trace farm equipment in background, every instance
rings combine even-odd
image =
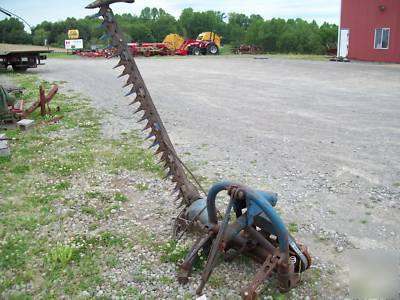
[[[116,48],[115,56],[120,58],[115,68],[123,67],[123,71],[119,77],[128,76],[124,87],[129,87],[130,91],[125,96],[135,96],[130,105],[137,104],[138,106],[134,113],[144,113],[138,122],[145,122],[144,129],[151,131],[146,139],[154,139],[150,147],[155,149],[155,155],[160,155],[160,161],[166,170],[167,175],[176,185],[174,191],[177,195],[175,202],[184,210],[175,218],[174,231],[174,236],[177,240],[186,232],[199,228],[203,234],[198,240],[188,254],[180,268],[177,278],[181,284],[188,282],[192,268],[201,253],[208,255],[207,263],[201,277],[201,282],[196,292],[200,296],[211,273],[216,266],[218,257],[222,256],[227,260],[232,260],[240,255],[245,255],[262,264],[253,281],[241,290],[241,296],[245,299],[254,300],[257,296],[256,290],[267,279],[275,273],[278,283],[278,287],[281,292],[286,292],[300,284],[301,274],[311,266],[311,258],[306,247],[297,243],[289,233],[281,218],[274,208],[277,202],[277,197],[276,193],[254,190],[243,185],[227,181],[214,184],[207,193],[179,157],[171,141],[138,68],[128,45],[123,39],[123,35],[115,19],[114,14],[109,5],[116,2],[134,3],[134,0],[98,0],[90,4],[85,8],[99,8],[99,12],[93,16],[103,18],[102,25],[107,29],[107,33],[111,36],[111,46]],[[216,207],[216,198],[219,193],[225,190],[230,197],[225,213],[221,221],[218,217],[218,211]],[[211,32],[209,47],[216,40]],[[201,196],[199,189],[203,191],[205,195]],[[193,183],[189,178],[188,174],[192,177]],[[234,219],[230,224],[230,219]]]
[[[215,55],[219,54],[219,50],[221,46],[221,40],[220,36],[213,32],[204,32],[199,34],[196,40],[189,39],[185,41],[181,35],[172,33],[166,36],[162,43],[128,43],[129,49],[134,56],[143,56],[147,57],[152,56],[159,55],[163,56],[168,55],[179,55],[183,56],[188,55],[198,55],[202,54],[204,55],[208,54]]]
[[[180,47],[176,50],[176,54],[184,56],[185,55],[215,55],[219,54],[221,46],[221,37],[214,32],[204,32],[199,34],[196,40],[185,40]]]
[[[164,39],[162,43],[128,43],[129,50],[130,50],[133,56],[144,56],[146,57],[158,55],[162,56],[171,55],[175,55],[177,50],[180,48],[185,41],[181,35],[173,33],[169,33]]]
[[[39,99],[33,103],[26,109],[24,109],[24,101],[22,100],[17,101],[15,96],[2,86],[0,86],[0,123],[14,123],[26,117],[32,113],[40,107],[41,111],[41,115],[43,116],[51,112],[49,106],[49,102],[51,101],[58,91],[58,86],[54,84],[46,96],[44,90],[42,86],[39,86]],[[16,90],[20,92],[20,89]]]
[[[167,35],[164,39],[162,43],[128,43],[129,50],[133,56],[144,56],[146,57],[159,55],[160,56],[175,55],[175,51],[181,46],[184,40],[179,34],[174,34],[172,33]]]
[[[184,39],[181,35],[174,33],[170,33],[164,38],[163,43],[167,45],[168,45],[169,48],[175,51],[181,47],[185,40]]]
[[[45,47],[24,45],[4,44],[0,44],[0,69],[5,69],[11,65],[14,71],[25,71],[29,68],[37,68],[38,65],[45,65],[42,61],[48,58],[42,53],[49,53],[54,51],[43,48]]]
[[[107,55],[105,51],[103,50],[93,50],[89,51],[77,51],[72,54],[77,55],[83,57],[95,58],[102,57],[107,57]]]
[[[198,35],[197,40],[185,40],[181,35],[174,33],[168,34],[161,43],[132,42],[127,44],[129,50],[133,56],[142,56],[146,57],[155,56],[159,56],[182,55],[180,56],[192,55],[209,54],[214,55],[219,54],[219,50],[221,46],[221,39],[215,32],[204,32]],[[77,51],[73,53],[82,57],[88,57],[92,58],[103,57],[107,58],[113,56],[116,49],[113,47],[109,48],[89,51]]]
[[[261,54],[262,52],[262,48],[254,45],[239,45],[241,46],[232,48],[232,53],[240,55],[241,54],[250,54],[252,55],[257,54]]]
[[[130,50],[132,55],[135,56],[143,56],[147,57],[159,55],[159,56],[174,55],[174,50],[170,48],[168,44],[162,43],[128,43],[129,50]]]

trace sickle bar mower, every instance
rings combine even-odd
[[[103,18],[102,24],[107,32],[103,37],[109,39],[112,47],[116,49],[114,56],[119,56],[119,61],[115,68],[124,67],[120,77],[129,76],[124,87],[130,86],[130,91],[126,96],[135,96],[134,100],[130,103],[138,106],[135,113],[143,112],[139,122],[145,121],[144,129],[149,131],[148,139],[154,139],[151,148],[156,148],[155,155],[159,155],[167,174],[176,185],[174,191],[177,195],[175,200],[183,209],[176,219],[174,230],[175,238],[189,230],[201,228],[202,234],[189,253],[180,267],[178,281],[183,284],[188,282],[193,266],[200,252],[207,253],[208,257],[206,265],[201,277],[201,281],[196,293],[201,295],[219,256],[223,256],[227,260],[231,260],[242,254],[248,256],[261,263],[261,267],[250,284],[241,290],[241,294],[244,299],[256,299],[256,290],[271,274],[276,274],[279,284],[279,290],[285,292],[296,286],[300,281],[300,273],[310,268],[311,260],[306,247],[296,243],[294,239],[288,232],[281,218],[273,208],[277,202],[277,194],[251,189],[242,185],[229,182],[221,182],[214,185],[209,191],[206,198],[202,198],[197,188],[189,179],[185,171],[190,172],[178,157],[143,79],[132,55],[115,20],[110,4],[118,2],[134,3],[134,0],[98,0],[86,6],[89,8],[99,8],[99,12],[94,16]],[[230,198],[223,220],[219,221],[217,216],[216,195],[225,189]],[[234,216],[235,220],[229,221]]]

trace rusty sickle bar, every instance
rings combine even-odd
[[[115,20],[114,15],[109,5],[118,2],[134,3],[134,0],[98,0],[90,4],[86,8],[99,8],[99,12],[93,17],[103,17],[102,25],[108,31],[102,38],[111,40],[111,47],[116,49],[114,56],[119,56],[119,61],[115,68],[123,67],[123,71],[119,77],[128,76],[124,87],[130,86],[130,90],[126,95],[135,97],[131,104],[137,104],[136,113],[144,113],[139,121],[146,121],[143,130],[149,130],[148,139],[153,137],[153,143],[150,147],[156,147],[155,155],[159,154],[167,174],[176,185],[174,191],[178,193],[176,201],[180,201],[178,206],[184,206],[182,211],[176,219],[174,230],[175,238],[189,229],[199,229],[203,234],[194,245],[181,265],[177,280],[183,284],[188,282],[194,264],[202,252],[208,255],[207,263],[201,277],[201,281],[196,293],[201,295],[220,255],[227,260],[232,260],[239,255],[246,255],[263,264],[251,283],[241,290],[241,296],[245,299],[256,299],[259,286],[269,277],[276,274],[281,292],[285,292],[296,286],[300,281],[300,274],[310,267],[311,259],[306,247],[296,243],[294,239],[288,232],[281,218],[273,208],[277,202],[277,194],[251,189],[242,185],[229,182],[221,182],[214,185],[209,191],[206,198],[201,198],[198,190],[187,177],[185,170],[192,175],[178,157],[132,55]],[[223,220],[218,220],[215,202],[217,194],[225,189],[230,197]],[[232,210],[236,216],[234,221],[230,222]]]
[[[188,179],[182,165],[170,140],[166,130],[154,104],[150,94],[145,84],[137,66],[122,36],[123,36],[115,20],[114,15],[108,4],[119,2],[125,2],[132,3],[132,0],[128,1],[96,1],[86,7],[93,8],[100,7],[100,12],[94,16],[104,18],[102,24],[108,32],[102,37],[111,39],[111,46],[117,49],[114,56],[119,56],[120,60],[114,68],[124,67],[119,77],[128,76],[127,80],[124,87],[130,86],[130,90],[126,95],[135,97],[131,104],[138,104],[135,114],[140,112],[144,113],[138,122],[145,121],[145,125],[143,129],[150,131],[146,139],[155,138],[150,148],[156,148],[155,154],[161,154],[160,162],[164,162],[164,167],[167,171],[167,176],[172,178],[172,181],[176,183],[174,191],[178,193],[176,201],[182,199],[180,206],[189,205],[194,201],[200,198],[198,191]]]

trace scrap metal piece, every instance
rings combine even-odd
[[[43,116],[47,113],[46,110],[46,106],[48,106],[50,101],[54,98],[58,91],[58,85],[55,84],[50,90],[48,94],[46,96],[42,86],[39,87],[39,100],[35,101],[28,109],[24,110],[23,115],[23,116],[27,116],[33,112],[38,108],[40,107],[41,109],[41,115]]]

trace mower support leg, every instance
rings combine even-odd
[[[194,263],[195,263],[198,256],[199,251],[203,249],[203,251],[210,247],[211,244],[214,237],[214,233],[210,232],[207,236],[199,239],[191,249],[184,261],[180,266],[180,270],[177,277],[179,283],[184,284],[188,282]]]
[[[241,291],[241,295],[243,299],[248,300],[253,300],[257,299],[257,293],[256,291],[259,286],[260,285],[271,275],[273,271],[276,267],[278,262],[278,258],[274,255],[270,254],[265,261],[262,266],[259,270],[251,283],[248,287],[242,289]]]

